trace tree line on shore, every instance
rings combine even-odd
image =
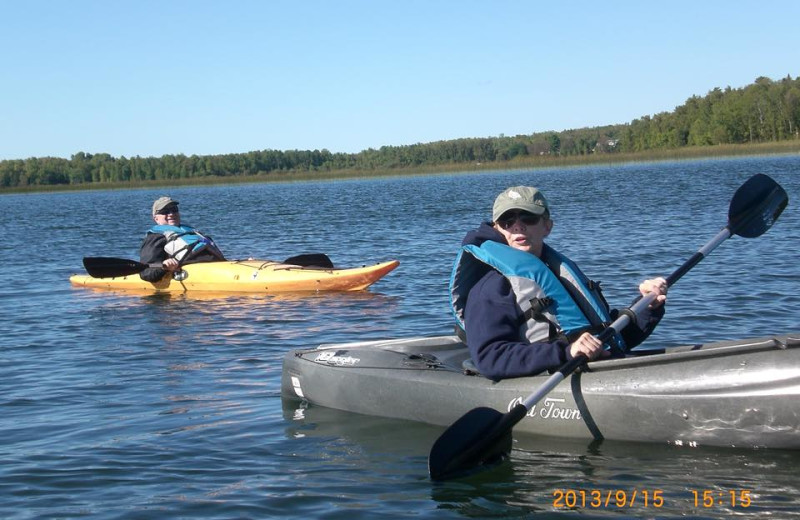
[[[302,172],[369,171],[433,167],[445,165],[500,163],[539,156],[577,156],[597,154],[613,154],[729,144],[749,144],[800,139],[800,78],[787,77],[778,81],[759,76],[753,84],[740,88],[714,88],[705,97],[693,96],[673,111],[637,118],[630,123],[526,135],[470,138],[369,149],[356,153],[333,153],[327,150],[266,150],[224,155],[165,155],[161,157],[113,157],[109,154],[77,152],[69,159],[50,157],[0,161],[0,189],[31,186],[72,185],[157,181],[214,177],[269,176]]]

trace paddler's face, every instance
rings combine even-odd
[[[544,240],[550,233],[554,222],[548,218],[517,210],[511,210],[503,214],[493,225],[504,237],[510,247],[536,255],[541,256]]]
[[[178,207],[177,205],[171,205],[159,211],[153,217],[157,225],[165,225],[180,226],[180,217]]]

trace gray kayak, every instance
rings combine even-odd
[[[528,411],[528,415],[514,427],[514,434],[556,436],[564,438],[655,442],[686,446],[720,446],[758,448],[800,449],[800,333],[672,348],[638,354],[622,359],[594,361],[571,375]],[[363,414],[403,419],[447,427],[471,409],[485,405],[505,413],[546,381],[548,374],[493,382],[477,373],[471,365],[466,347],[454,335],[322,345],[314,349],[288,351],[283,360],[282,398]]]

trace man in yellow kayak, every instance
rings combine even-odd
[[[181,265],[192,263],[219,261],[225,261],[224,256],[211,238],[202,234],[190,226],[181,224],[178,202],[170,197],[165,196],[157,199],[152,205],[152,214],[155,225],[149,229],[140,249],[140,262],[148,264],[161,264],[161,266],[149,267],[139,274],[142,279],[151,282],[156,282],[164,277],[167,273],[179,270]]]
[[[610,309],[600,290],[599,284],[587,278],[573,262],[543,242],[553,228],[548,202],[540,191],[534,187],[518,186],[507,189],[496,198],[493,208],[492,222],[486,222],[465,237],[451,277],[451,300],[458,325],[466,334],[466,341],[474,363],[483,375],[494,380],[531,375],[558,367],[581,353],[589,359],[612,355],[620,356],[643,341],[652,331],[664,314],[667,286],[666,279],[656,278],[642,282],[639,287],[642,296],[654,290],[658,295],[646,316],[638,317],[606,346],[594,336],[616,317],[617,311]]]

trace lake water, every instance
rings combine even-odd
[[[731,238],[671,289],[667,316],[647,344],[667,346],[799,331],[800,277],[796,254],[800,236],[800,156],[765,157],[363,180],[0,196],[0,264],[2,268],[0,343],[0,518],[348,518],[481,518],[536,517],[743,518],[800,518],[799,453],[773,450],[694,449],[660,445],[604,442],[598,445],[545,439],[516,446],[510,464],[468,480],[433,485],[427,477],[427,453],[442,428],[337,412],[316,407],[301,410],[280,398],[281,359],[286,350],[324,343],[451,333],[447,288],[450,266],[464,233],[489,216],[494,196],[509,185],[538,185],[552,202],[555,227],[549,242],[576,260],[593,279],[601,280],[612,306],[627,305],[643,277],[669,274],[725,226],[731,195],[752,173],[768,173],[789,192],[790,205],[770,232],[757,239]],[[82,271],[82,256],[138,257],[138,246],[150,223],[149,206],[162,193],[180,199],[183,220],[212,235],[229,258],[285,258],[299,253],[325,252],[341,267],[399,258],[400,267],[368,290],[360,293],[198,298],[187,296],[138,296],[69,287],[68,275]],[[563,508],[553,507],[555,490],[661,491],[663,504]],[[703,508],[702,491],[750,491],[751,506],[731,508],[729,501]],[[696,507],[692,489],[702,495]]]

